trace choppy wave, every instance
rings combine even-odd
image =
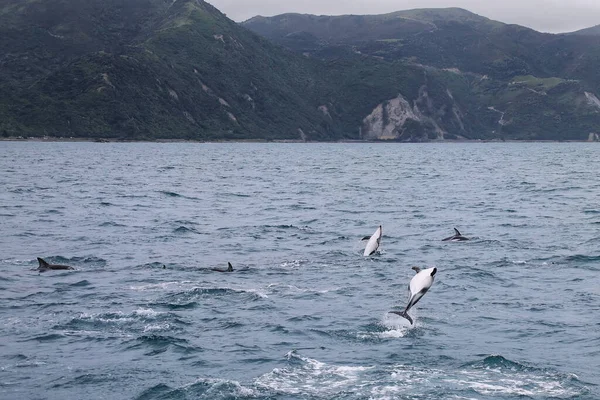
[[[575,255],[567,256],[565,259],[566,262],[572,262],[591,263],[597,263],[600,259],[600,255],[588,255],[579,254]]]
[[[405,399],[414,398],[416,393],[418,398],[509,398],[532,398],[537,399],[560,398],[575,398],[589,394],[586,386],[574,375],[527,367],[499,356],[491,356],[473,363],[460,367],[450,365],[443,369],[423,367],[402,364],[380,365],[353,365],[323,362],[292,351],[286,355],[287,363],[248,382],[223,379],[203,378],[179,388],[173,388],[163,384],[151,387],[140,394],[140,398],[156,395],[162,398],[178,398],[185,393],[184,398],[292,398],[327,399],[351,398],[362,399]]]
[[[564,399],[595,400],[600,398],[599,326],[600,294],[596,283],[600,250],[597,215],[597,175],[591,167],[600,154],[600,148],[582,144],[457,144],[453,145],[333,144],[116,144],[102,148],[90,143],[3,143],[0,149],[0,169],[13,171],[0,177],[0,186],[6,188],[0,209],[0,337],[0,397],[70,399],[106,397],[148,399],[503,399]],[[434,285],[410,312],[415,325],[388,311],[404,309],[413,265],[438,267]],[[384,227],[380,251],[368,258],[362,255],[360,239],[380,224]],[[75,271],[37,271],[36,257],[75,267]],[[455,225],[472,239],[464,243],[440,242]],[[45,159],[49,151],[61,155],[56,163],[32,163],[27,160]],[[229,262],[235,267],[231,274],[213,271]]]

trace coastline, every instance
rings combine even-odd
[[[347,139],[336,141],[307,141],[290,139],[270,140],[263,139],[211,140],[169,139],[156,139],[152,140],[144,139],[137,140],[129,139],[106,138],[46,137],[0,137],[0,142],[81,142],[104,143],[312,143],[316,144],[321,143],[348,143],[365,144],[369,143],[394,144],[425,144],[446,143],[450,144],[455,143],[599,143],[598,141],[582,140],[557,140],[509,139],[505,140],[497,139],[468,139],[446,140],[435,140],[419,142],[407,142],[391,140],[357,140]]]

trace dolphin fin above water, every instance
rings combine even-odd
[[[211,268],[212,271],[221,272],[233,272],[234,270],[231,263],[229,261],[228,263],[228,267],[227,269],[221,268]]]
[[[452,236],[442,239],[442,241],[464,241],[469,240],[468,238],[463,236],[456,228],[454,228],[455,234]]]
[[[409,284],[409,292],[410,294],[409,301],[404,311],[390,311],[390,312],[406,318],[413,326],[413,319],[408,315],[408,311],[425,295],[432,285],[434,281],[434,277],[437,272],[437,268],[434,267],[422,270],[418,267],[414,267],[411,269],[415,270],[416,274],[411,280]]]
[[[39,265],[37,269],[38,270],[42,272],[44,272],[48,270],[74,270],[74,268],[70,266],[64,265],[55,264],[51,264],[47,262],[43,259],[39,257],[37,257],[37,258]]]
[[[382,226],[380,225],[372,236],[368,237],[365,237],[361,240],[368,240],[364,251],[363,256],[369,256],[376,252],[381,242],[382,230]]]

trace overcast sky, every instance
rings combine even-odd
[[[600,0],[206,0],[236,22],[240,22],[257,15],[268,16],[291,12],[321,15],[366,14],[379,14],[416,8],[453,7],[460,7],[483,16],[506,23],[523,25],[544,32],[568,32],[600,24]]]

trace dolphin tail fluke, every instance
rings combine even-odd
[[[228,263],[228,267],[227,272],[233,272],[233,268],[231,263],[229,261]]]
[[[39,267],[37,268],[49,268],[49,264],[43,259],[39,257],[37,257],[38,263],[39,263]]]
[[[390,313],[396,314],[402,317],[403,317],[409,321],[411,325],[413,325],[413,321],[411,317],[408,315],[406,311],[390,311]]]

